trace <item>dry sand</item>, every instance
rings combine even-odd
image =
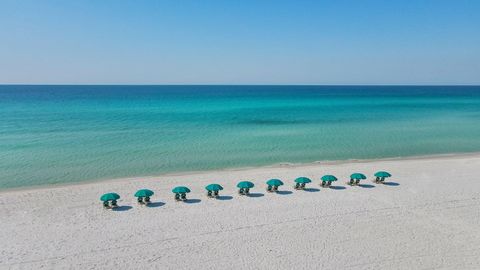
[[[319,163],[297,166],[283,166],[165,176],[139,179],[127,179],[48,188],[4,191],[0,193],[0,269],[253,269],[480,269],[480,154],[397,160]],[[358,188],[344,184],[351,172],[362,172],[370,176],[377,170],[387,170],[394,175],[385,185],[373,184],[370,177]],[[100,195],[113,190],[121,195],[119,211],[104,210],[99,199]],[[137,206],[133,193],[142,187],[156,191],[152,207]],[[189,203],[175,202],[170,189],[179,184],[192,188]],[[252,180],[256,185],[250,198],[237,196],[235,185],[241,179]],[[225,189],[220,200],[205,198],[204,186],[211,182],[221,183]],[[270,178],[281,178],[286,183],[281,194],[266,194],[264,182]],[[309,191],[294,191],[292,187],[293,178],[304,176],[314,179]],[[342,179],[336,183],[337,189],[319,188],[319,178],[325,174],[333,174]]]

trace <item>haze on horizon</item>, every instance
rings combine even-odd
[[[0,6],[0,84],[480,84],[480,2],[464,0],[452,1],[443,0],[407,1],[212,1],[68,1],[2,0]]]

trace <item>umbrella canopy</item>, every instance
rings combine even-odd
[[[209,185],[204,188],[208,191],[218,191],[223,190],[223,187],[221,185],[217,184],[211,184]]]
[[[173,189],[172,190],[173,193],[189,193],[190,191],[190,189],[184,186],[178,186]]]
[[[142,190],[138,190],[134,195],[136,197],[148,197],[153,196],[154,192],[148,189],[140,189]]]
[[[298,178],[294,180],[297,183],[304,184],[312,182],[310,181],[312,180],[306,177],[298,177]]]
[[[254,186],[255,185],[251,182],[247,181],[241,181],[243,182],[239,182],[237,185],[238,188],[253,188]]]
[[[120,199],[120,196],[116,193],[105,193],[107,194],[103,194],[100,198],[101,201],[109,201],[116,200]]]
[[[391,174],[387,172],[383,171],[378,171],[380,172],[376,172],[375,175],[377,177],[385,177],[383,178],[387,177],[391,177]]]
[[[338,180],[335,176],[331,175],[325,175],[321,177],[321,180],[324,181],[336,181]]]
[[[364,174],[360,173],[355,173],[351,174],[350,178],[353,179],[366,179],[366,176]]]
[[[281,180],[277,179],[271,179],[267,181],[266,184],[270,186],[280,186],[284,184]]]

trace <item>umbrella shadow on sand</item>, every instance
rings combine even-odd
[[[294,193],[292,191],[280,190],[282,191],[277,191],[276,194],[283,195],[288,195]]]
[[[318,192],[321,190],[317,188],[304,188],[303,190],[307,192]]]
[[[265,195],[261,193],[249,193],[248,196],[249,197],[255,198],[262,197]]]
[[[384,185],[389,186],[398,186],[401,184],[394,182],[383,182]]]
[[[127,211],[133,208],[132,206],[122,205],[124,206],[120,206],[112,209],[114,211]]]
[[[160,207],[166,204],[163,202],[152,202],[148,204],[147,207],[151,208]]]
[[[234,198],[232,196],[222,195],[223,196],[219,196],[215,199],[220,200],[230,200]]]
[[[201,202],[201,200],[199,199],[188,199],[184,201],[184,203],[193,204]]]
[[[343,186],[342,186],[330,186],[329,188],[333,190],[343,190],[347,188]]]
[[[374,185],[366,184],[358,184],[358,187],[367,188],[374,188],[375,186]]]

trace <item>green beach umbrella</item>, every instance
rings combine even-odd
[[[238,188],[253,188],[254,186],[255,185],[251,182],[247,181],[241,181],[243,182],[239,182],[237,185]]]
[[[321,180],[324,181],[336,181],[338,180],[335,176],[331,175],[325,175],[321,177]]]
[[[178,186],[173,189],[172,190],[173,193],[189,193],[190,191],[190,189],[184,186]]]
[[[360,173],[355,173],[351,174],[350,178],[353,179],[366,179],[366,176],[364,174]]]
[[[153,196],[154,192],[148,189],[140,189],[142,190],[138,190],[134,195],[136,197],[148,197]]]
[[[304,184],[312,182],[310,181],[312,180],[306,177],[299,177],[294,180],[297,183]]]
[[[120,196],[116,193],[105,193],[107,194],[103,194],[100,198],[100,200],[105,202],[106,201],[116,200],[120,199]]]
[[[271,179],[267,181],[266,184],[270,186],[280,186],[284,184],[281,180],[277,179]]]
[[[385,178],[387,177],[391,177],[391,174],[387,172],[383,171],[378,171],[380,172],[376,172],[374,176],[379,177]]]
[[[217,184],[211,184],[209,185],[208,185],[204,188],[208,191],[218,191],[223,190],[223,187],[221,185]]]

